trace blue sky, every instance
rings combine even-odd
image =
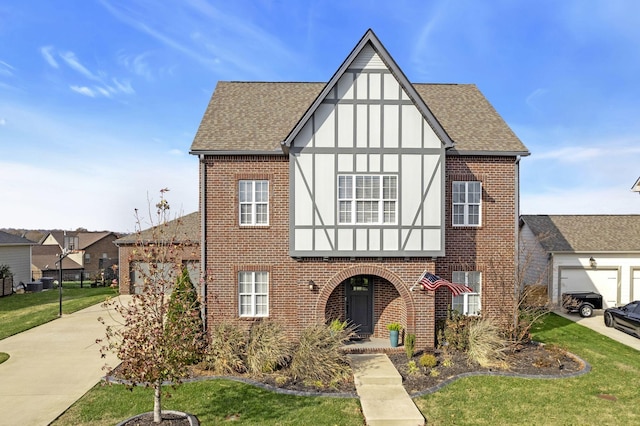
[[[135,229],[134,208],[146,212],[166,186],[174,214],[196,211],[198,203],[198,160],[187,152],[217,81],[328,81],[367,29],[371,27],[412,82],[475,83],[533,154],[521,161],[522,214],[601,214],[640,213],[640,196],[630,191],[640,172],[640,2],[609,0],[332,1],[94,0],[6,0],[0,3],[0,214],[0,227],[107,230],[129,232]]]

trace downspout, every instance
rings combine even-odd
[[[206,174],[205,157],[204,153],[199,155],[200,179],[200,208],[201,222],[200,226],[201,230],[201,240],[200,244],[201,256],[200,274],[201,284],[201,290],[200,288],[202,302],[201,307],[201,314],[205,332],[207,329],[207,278],[206,239],[206,214],[207,210],[206,205]]]
[[[514,246],[515,254],[514,283],[514,303],[515,301],[514,312],[513,325],[517,327],[518,321],[518,305],[520,301],[519,299],[521,295],[521,288],[523,283],[519,282],[520,255],[519,236],[519,220],[520,212],[519,167],[521,156],[517,155],[515,162],[515,208],[514,234],[515,248]]]

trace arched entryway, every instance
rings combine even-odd
[[[358,332],[363,336],[385,337],[389,334],[385,326],[390,322],[400,322],[407,332],[413,333],[415,326],[415,309],[413,300],[407,286],[397,275],[386,269],[377,266],[363,265],[349,268],[339,272],[329,279],[327,283],[322,286],[316,305],[316,317],[325,321],[337,318],[342,320],[346,319],[358,326]]]

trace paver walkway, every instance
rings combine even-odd
[[[10,337],[0,340],[0,352],[7,352],[11,357],[0,365],[0,426],[27,425],[31,426],[48,425],[97,383],[105,374],[101,367],[106,363],[115,367],[118,358],[111,354],[105,359],[101,358],[96,338],[104,337],[105,327],[96,319],[101,316],[113,324],[117,323],[103,307],[98,304]]]
[[[354,374],[354,380],[367,426],[387,425],[408,426],[423,426],[426,421],[402,385],[402,378],[386,354],[352,354],[348,355]]]

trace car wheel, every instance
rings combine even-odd
[[[611,313],[607,312],[606,311],[604,318],[604,323],[606,327],[612,327],[613,325],[613,318]]]
[[[593,314],[593,308],[592,306],[587,304],[580,305],[579,312],[582,317],[591,317]]]

